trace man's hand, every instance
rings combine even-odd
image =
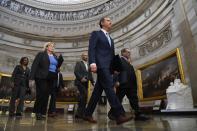
[[[117,81],[114,86],[116,87],[114,88],[118,88],[120,85],[119,81],[118,83]]]
[[[85,77],[84,76],[81,80],[81,82],[87,82],[87,78]]]
[[[114,70],[114,74],[117,75],[121,72],[115,71]]]
[[[90,64],[90,71],[94,73],[98,72],[97,71],[97,67],[96,64],[92,63],[94,64]]]
[[[68,90],[68,88],[66,87],[64,87],[63,90]]]

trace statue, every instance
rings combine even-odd
[[[187,85],[183,84],[180,79],[175,79],[174,82],[170,82],[170,86],[168,87],[166,91],[168,104],[167,105],[166,109],[168,110],[185,109],[192,109],[193,107],[193,101],[191,93],[191,88]]]

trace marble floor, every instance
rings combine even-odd
[[[0,115],[0,131],[196,131],[197,129],[197,116],[191,115],[183,115],[179,116],[179,115],[174,116],[166,115],[149,115],[151,118],[151,120],[145,122],[143,121],[136,121],[132,120],[124,124],[120,125],[116,125],[115,121],[110,121],[107,117],[106,113],[97,113],[96,117],[99,123],[95,124],[91,124],[85,121],[75,119],[72,114],[58,114],[58,116],[54,118],[47,118],[44,120],[36,120],[35,117],[31,117],[31,113],[25,113],[22,118],[19,118],[15,117],[11,118],[4,114]]]

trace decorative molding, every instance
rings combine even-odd
[[[107,2],[108,1],[110,0],[93,0],[86,2],[75,4],[54,4],[43,2],[42,2],[35,0],[15,0],[21,3],[35,7],[42,9],[49,10],[47,9],[58,11],[65,11],[66,8],[67,11],[71,11],[82,10],[94,7],[102,4]]]
[[[24,44],[26,45],[30,45],[32,41],[33,40],[25,39],[24,40]]]
[[[163,29],[158,35],[154,36],[148,40],[148,41],[143,44],[138,46],[139,50],[139,54],[140,56],[144,56],[148,54],[153,52],[161,47],[165,44],[169,42],[172,38],[172,35],[171,26],[169,25]]]
[[[123,4],[126,2],[128,2],[128,0],[113,0],[107,1],[107,2],[97,6],[90,8],[82,10],[75,9],[77,10],[75,11],[56,11],[46,10],[35,7],[30,6],[19,2],[14,0],[2,0],[0,4],[3,7],[9,10],[19,13],[23,15],[27,15],[33,17],[41,19],[49,20],[50,21],[73,21],[86,19],[94,17],[105,13],[110,10],[117,8],[119,8],[121,4]]]
[[[22,37],[27,37],[27,39],[41,39],[45,41],[45,40],[52,39],[55,41],[66,39],[64,40],[77,39],[73,37],[80,37],[87,38],[89,34],[92,30],[97,30],[98,28],[98,21],[102,16],[106,16],[106,15],[112,18],[114,25],[113,29],[118,28],[121,26],[116,27],[117,23],[119,23],[123,24],[125,23],[121,23],[126,19],[130,19],[129,15],[137,10],[139,6],[145,6],[148,1],[142,0],[125,0],[118,6],[120,7],[115,7],[112,9],[108,11],[103,14],[85,19],[72,21],[61,21],[42,19],[34,17],[30,15],[25,15],[6,8],[6,6],[10,6],[3,3],[4,7],[0,6],[1,11],[1,18],[0,23],[2,30],[7,32],[9,29],[9,32],[20,35],[20,33]],[[119,0],[113,0],[116,1],[121,1]],[[2,0],[1,2],[0,4],[2,4]],[[75,34],[75,36],[72,35]]]

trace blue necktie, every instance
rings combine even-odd
[[[108,33],[106,33],[106,36],[108,40],[110,47],[111,45],[111,41],[110,37]]]

